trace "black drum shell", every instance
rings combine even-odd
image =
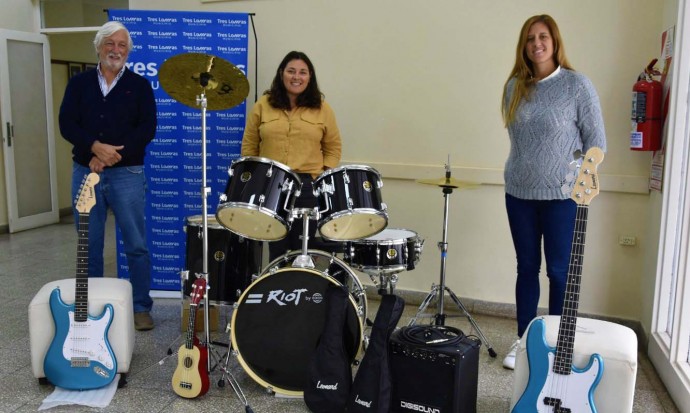
[[[236,303],[244,289],[252,283],[252,277],[261,273],[261,264],[263,243],[246,239],[235,234],[223,227],[218,225],[214,217],[208,217],[207,230],[208,235],[207,254],[208,284],[207,299],[209,303],[220,304],[231,304]],[[200,215],[186,218],[186,244],[185,269],[189,272],[187,278],[182,281],[182,289],[184,296],[189,296],[192,291],[192,286],[197,274],[203,272],[203,250],[202,239],[203,227]]]
[[[292,223],[290,215],[301,189],[301,179],[290,168],[278,162],[266,158],[256,157],[243,157],[234,161],[229,170],[230,176],[216,213],[217,222],[239,235],[254,240],[272,241],[282,239],[287,235]],[[240,215],[234,220],[235,213]]]
[[[373,168],[362,165],[349,165],[324,171],[314,182],[314,190],[317,200],[320,216],[317,225],[323,237],[329,240],[349,240],[366,238],[379,232],[385,228],[388,222],[387,207],[383,201],[380,189],[383,185],[380,174]]]

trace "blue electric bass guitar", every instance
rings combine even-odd
[[[526,389],[512,410],[513,413],[597,413],[594,403],[594,392],[603,372],[603,359],[597,354],[591,355],[588,365],[582,369],[576,368],[572,364],[576,325],[578,309],[588,209],[589,201],[599,193],[599,184],[596,170],[604,155],[601,149],[595,147],[588,150],[584,158],[579,175],[577,176],[571,197],[577,204],[577,210],[563,310],[560,321],[556,348],[550,347],[545,338],[545,322],[541,319],[534,320],[528,332],[526,346],[529,368],[529,379]]]
[[[79,215],[78,230],[78,246],[77,251],[75,301],[72,305],[65,304],[60,295],[60,288],[55,288],[51,293],[49,302],[55,326],[55,334],[44,360],[44,371],[47,379],[56,386],[72,390],[83,390],[99,388],[107,385],[113,381],[117,372],[117,362],[107,338],[114,312],[112,304],[106,304],[100,317],[93,317],[88,314],[88,234],[89,212],[96,201],[94,188],[100,179],[97,173],[90,173],[82,183],[79,195],[75,203]]]

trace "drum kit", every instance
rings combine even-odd
[[[227,380],[244,403],[246,399],[228,369],[230,355],[234,355],[247,373],[268,392],[297,397],[303,393],[309,359],[318,342],[325,319],[326,307],[323,301],[327,289],[332,286],[344,287],[349,293],[346,339],[346,350],[353,363],[361,353],[365,342],[364,329],[367,323],[367,300],[365,290],[353,268],[368,274],[381,294],[393,294],[398,273],[413,270],[420,259],[424,242],[413,230],[388,228],[387,208],[381,197],[382,179],[377,170],[364,165],[347,165],[327,170],[314,180],[314,192],[318,206],[310,209],[293,207],[302,189],[301,177],[287,166],[271,159],[248,156],[233,161],[228,170],[229,178],[225,191],[220,197],[215,217],[207,217],[207,197],[211,190],[206,185],[206,110],[228,109],[242,102],[248,94],[248,83],[241,71],[225,60],[208,54],[186,53],[168,59],[161,67],[159,77],[163,89],[175,99],[188,106],[201,108],[202,132],[202,214],[186,218],[187,241],[186,271],[182,272],[182,294],[188,297],[191,289],[189,272],[208,281],[206,303],[232,306],[229,350],[226,354],[220,386]],[[261,243],[281,240],[302,219],[302,250],[288,251],[261,270]],[[338,258],[335,253],[308,248],[309,221],[315,221],[321,237],[342,247],[343,258]],[[205,344],[210,346],[208,305],[204,305]],[[447,290],[443,287],[431,292],[435,296]],[[207,368],[211,371],[210,357]]]

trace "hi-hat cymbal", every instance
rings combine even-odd
[[[241,103],[247,96],[249,92],[249,84],[247,78],[238,68],[222,58],[208,54],[200,53],[185,53],[168,58],[161,66],[159,73],[159,81],[164,90],[173,98],[181,103],[194,108],[198,108],[197,97],[203,92],[206,96],[207,103],[206,107],[210,110],[222,110],[231,108]]]
[[[415,181],[418,183],[443,187],[462,189],[470,189],[475,188],[481,185],[480,183],[461,181],[451,177],[447,178],[443,178],[435,179],[420,179]]]

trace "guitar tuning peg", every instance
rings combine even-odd
[[[573,155],[573,159],[577,160],[582,158],[583,157],[583,153],[582,153],[581,149],[578,149],[574,151]]]

